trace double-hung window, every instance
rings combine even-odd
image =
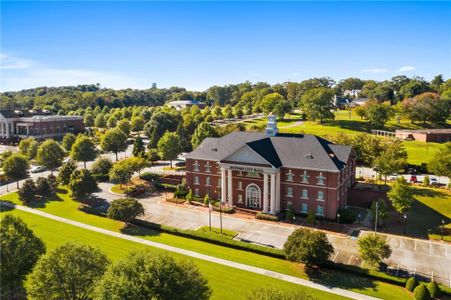
[[[197,160],[196,160],[194,164],[193,165],[193,170],[196,171],[200,171],[200,166]]]
[[[293,188],[291,187],[287,187],[287,197],[293,197]]]

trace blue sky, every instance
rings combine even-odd
[[[181,86],[195,90],[203,90],[210,86],[249,81],[266,81],[270,83],[301,80],[317,76],[329,76],[337,80],[353,76],[368,79],[384,80],[399,74],[424,76],[427,80],[440,73],[451,78],[451,2],[16,2],[1,1],[1,64],[0,89],[4,91],[43,86],[69,85],[98,82],[107,87],[120,88],[149,88],[154,81],[160,87]]]

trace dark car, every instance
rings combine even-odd
[[[410,180],[410,182],[416,183],[417,181],[417,176],[415,175],[411,175]]]
[[[183,161],[179,161],[175,163],[175,166],[178,167],[183,167],[187,164]]]

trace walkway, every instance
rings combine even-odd
[[[187,250],[159,243],[112,231],[85,224],[60,217],[30,208],[18,205],[14,205],[15,209],[23,211],[51,219],[78,227],[96,232],[142,244],[172,252],[218,264],[258,274],[293,283],[299,285],[311,288],[354,299],[379,299],[368,296],[347,290],[332,287],[332,288],[303,279],[260,268],[239,263]],[[0,205],[5,205],[14,206],[3,202]]]

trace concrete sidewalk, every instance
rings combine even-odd
[[[226,266],[257,274],[266,276],[303,286],[354,299],[360,299],[367,300],[376,298],[357,293],[351,291],[333,287],[330,287],[312,282],[307,280],[260,268],[239,263],[187,250],[159,243],[112,231],[74,221],[46,213],[45,212],[18,205],[12,205],[1,201],[0,204],[14,207],[19,210],[34,214],[78,227],[114,237],[123,239],[161,249],[191,257]]]

